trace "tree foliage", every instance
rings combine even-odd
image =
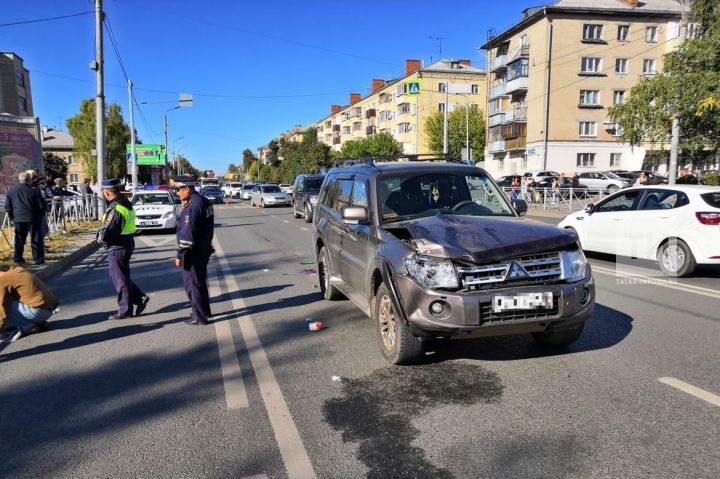
[[[356,158],[366,156],[380,157],[383,156],[393,156],[403,153],[403,146],[388,133],[379,133],[369,137],[355,140],[351,140],[344,143],[340,152],[339,157],[346,158]]]
[[[185,157],[181,155],[178,155],[176,160],[180,166],[182,171],[183,175],[194,175],[198,177],[203,176],[203,172],[194,167],[190,161]]]
[[[292,183],[297,175],[303,173],[317,173],[323,168],[329,168],[332,164],[332,158],[330,152],[330,147],[318,141],[316,128],[310,128],[304,132],[302,141],[298,143],[292,142],[282,139],[278,142],[278,152],[279,156],[282,160],[277,168],[276,178],[283,183]]]
[[[242,153],[243,161],[242,165],[245,172],[249,171],[249,169],[253,162],[258,161],[258,159],[253,153],[250,149],[244,149]]]
[[[448,152],[460,158],[466,145],[466,129],[469,135],[470,147],[473,153],[473,159],[478,159],[482,156],[485,146],[485,123],[482,110],[476,105],[471,105],[468,112],[468,120],[466,126],[466,105],[457,105],[448,115]],[[430,116],[426,123],[425,130],[428,140],[428,146],[433,153],[443,153],[443,138],[444,112],[437,111]]]
[[[95,181],[97,177],[97,158],[92,154],[92,150],[96,149],[96,136],[95,103],[93,99],[85,99],[81,101],[79,113],[65,121],[68,129],[73,138],[76,156],[80,159],[85,175]],[[122,116],[122,108],[117,104],[106,105],[105,120],[106,136],[105,143],[106,147],[105,176],[109,178],[115,178],[124,177],[127,171],[126,158],[126,146],[130,141],[130,131]]]
[[[269,150],[268,159],[269,162],[272,167],[278,167],[280,163],[281,159],[280,152],[280,146],[277,140],[274,139],[269,142],[268,146]]]
[[[45,178],[50,182],[57,178],[66,179],[68,171],[68,163],[64,158],[54,154],[55,153],[47,153],[43,155]]]
[[[680,127],[680,147],[685,158],[695,163],[701,163],[707,159],[709,152],[717,152],[720,147],[720,8],[716,0],[693,0],[690,20],[697,23],[695,38],[686,40],[679,49],[666,55],[663,73],[650,78],[645,78],[632,88],[625,103],[611,108],[609,116],[623,128],[622,140],[638,145],[648,141],[664,145],[669,143],[672,120],[677,115]]]

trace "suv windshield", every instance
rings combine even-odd
[[[393,222],[439,214],[449,214],[479,216],[515,216],[505,197],[485,174],[471,174],[467,175],[442,172],[432,173],[413,173],[385,175],[380,178],[378,188],[380,210],[383,223]]]
[[[305,190],[320,190],[321,186],[323,182],[323,178],[306,178],[304,181],[304,186]]]
[[[607,177],[611,179],[619,180],[623,180],[616,174],[608,171],[602,173]]]
[[[268,186],[264,186],[262,189],[263,193],[280,193],[281,191],[278,185],[268,185]]]

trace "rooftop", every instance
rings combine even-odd
[[[46,149],[74,149],[74,141],[72,136],[67,132],[60,131],[45,127],[41,130],[42,136],[42,147]]]

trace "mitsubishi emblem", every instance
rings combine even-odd
[[[527,272],[520,264],[516,262],[512,262],[510,267],[508,271],[507,279],[513,280],[520,279],[524,279],[529,277]]]

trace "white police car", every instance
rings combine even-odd
[[[179,199],[175,198],[170,191],[164,190],[140,190],[132,196],[131,202],[136,214],[136,226],[138,231],[155,229],[170,230],[175,230],[177,223],[176,215]]]

